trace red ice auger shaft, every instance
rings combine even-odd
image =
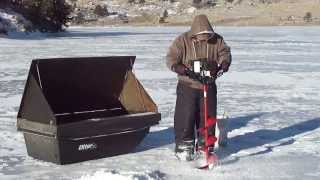
[[[208,86],[207,84],[203,84],[203,89],[204,107],[204,128],[200,130],[200,134],[201,132],[203,136],[204,134],[204,140],[205,142],[204,149],[202,149],[205,153],[206,161],[206,165],[202,168],[208,168],[211,166],[209,165],[214,165],[218,159],[216,155],[209,152],[209,148],[214,146],[214,145],[217,140],[217,139],[214,134],[212,135],[209,134],[210,127],[215,127],[217,121],[216,117],[210,117],[208,114],[208,97],[207,99]]]

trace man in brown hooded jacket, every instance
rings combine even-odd
[[[195,139],[195,128],[203,127],[204,122],[203,111],[203,85],[198,81],[192,79],[187,76],[187,71],[192,67],[191,60],[206,59],[211,67],[210,71],[215,74],[219,71],[227,72],[231,63],[231,56],[230,47],[224,42],[223,37],[216,33],[214,31],[208,19],[205,15],[197,15],[194,19],[190,30],[182,34],[175,39],[169,49],[166,58],[166,63],[169,69],[178,74],[177,96],[174,120],[175,140],[176,144],[175,151],[176,155],[179,159],[188,161],[194,159]],[[208,95],[208,112],[210,117],[216,117],[217,101],[217,91],[216,84],[214,83],[209,86]]]

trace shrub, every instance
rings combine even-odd
[[[311,12],[307,12],[304,17],[303,19],[305,20],[303,21],[310,22],[312,21],[312,13]]]
[[[165,9],[162,14],[161,17],[167,18],[169,15],[168,11],[166,10],[168,9]]]
[[[94,10],[94,13],[99,16],[108,16],[109,14],[107,8],[107,6],[106,5],[102,6],[101,5],[97,5]]]
[[[34,26],[42,32],[55,32],[62,31],[64,26],[66,26],[67,22],[70,20],[68,16],[71,12],[71,6],[66,3],[65,0],[11,0],[11,8],[17,12],[23,15],[24,17],[32,22]]]
[[[201,3],[202,0],[193,0],[193,4],[197,5]]]

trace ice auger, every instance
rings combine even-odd
[[[215,82],[216,78],[222,75],[222,71],[218,71],[212,72],[214,68],[210,68],[210,64],[208,63],[207,59],[201,59],[197,60],[193,60],[192,63],[192,70],[188,69],[187,71],[187,75],[191,78],[196,80],[202,83],[203,84],[204,112],[204,127],[198,129],[199,134],[201,134],[204,138],[204,145],[198,149],[196,150],[204,152],[206,163],[197,168],[202,169],[211,169],[218,162],[218,158],[216,154],[212,152],[210,152],[210,147],[213,147],[218,138],[214,134],[210,133],[210,130],[214,128],[217,122],[217,118],[215,117],[210,117],[208,111],[208,100],[207,96],[208,88],[209,85]]]

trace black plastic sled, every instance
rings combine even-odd
[[[68,58],[44,59],[33,60],[29,72],[17,118],[17,124],[18,130],[23,132],[27,149],[28,155],[38,159],[59,164],[65,164],[118,155],[131,152],[143,139],[149,131],[150,126],[158,124],[161,118],[156,105],[132,72],[133,65],[135,60],[135,56],[116,56],[110,57]]]

